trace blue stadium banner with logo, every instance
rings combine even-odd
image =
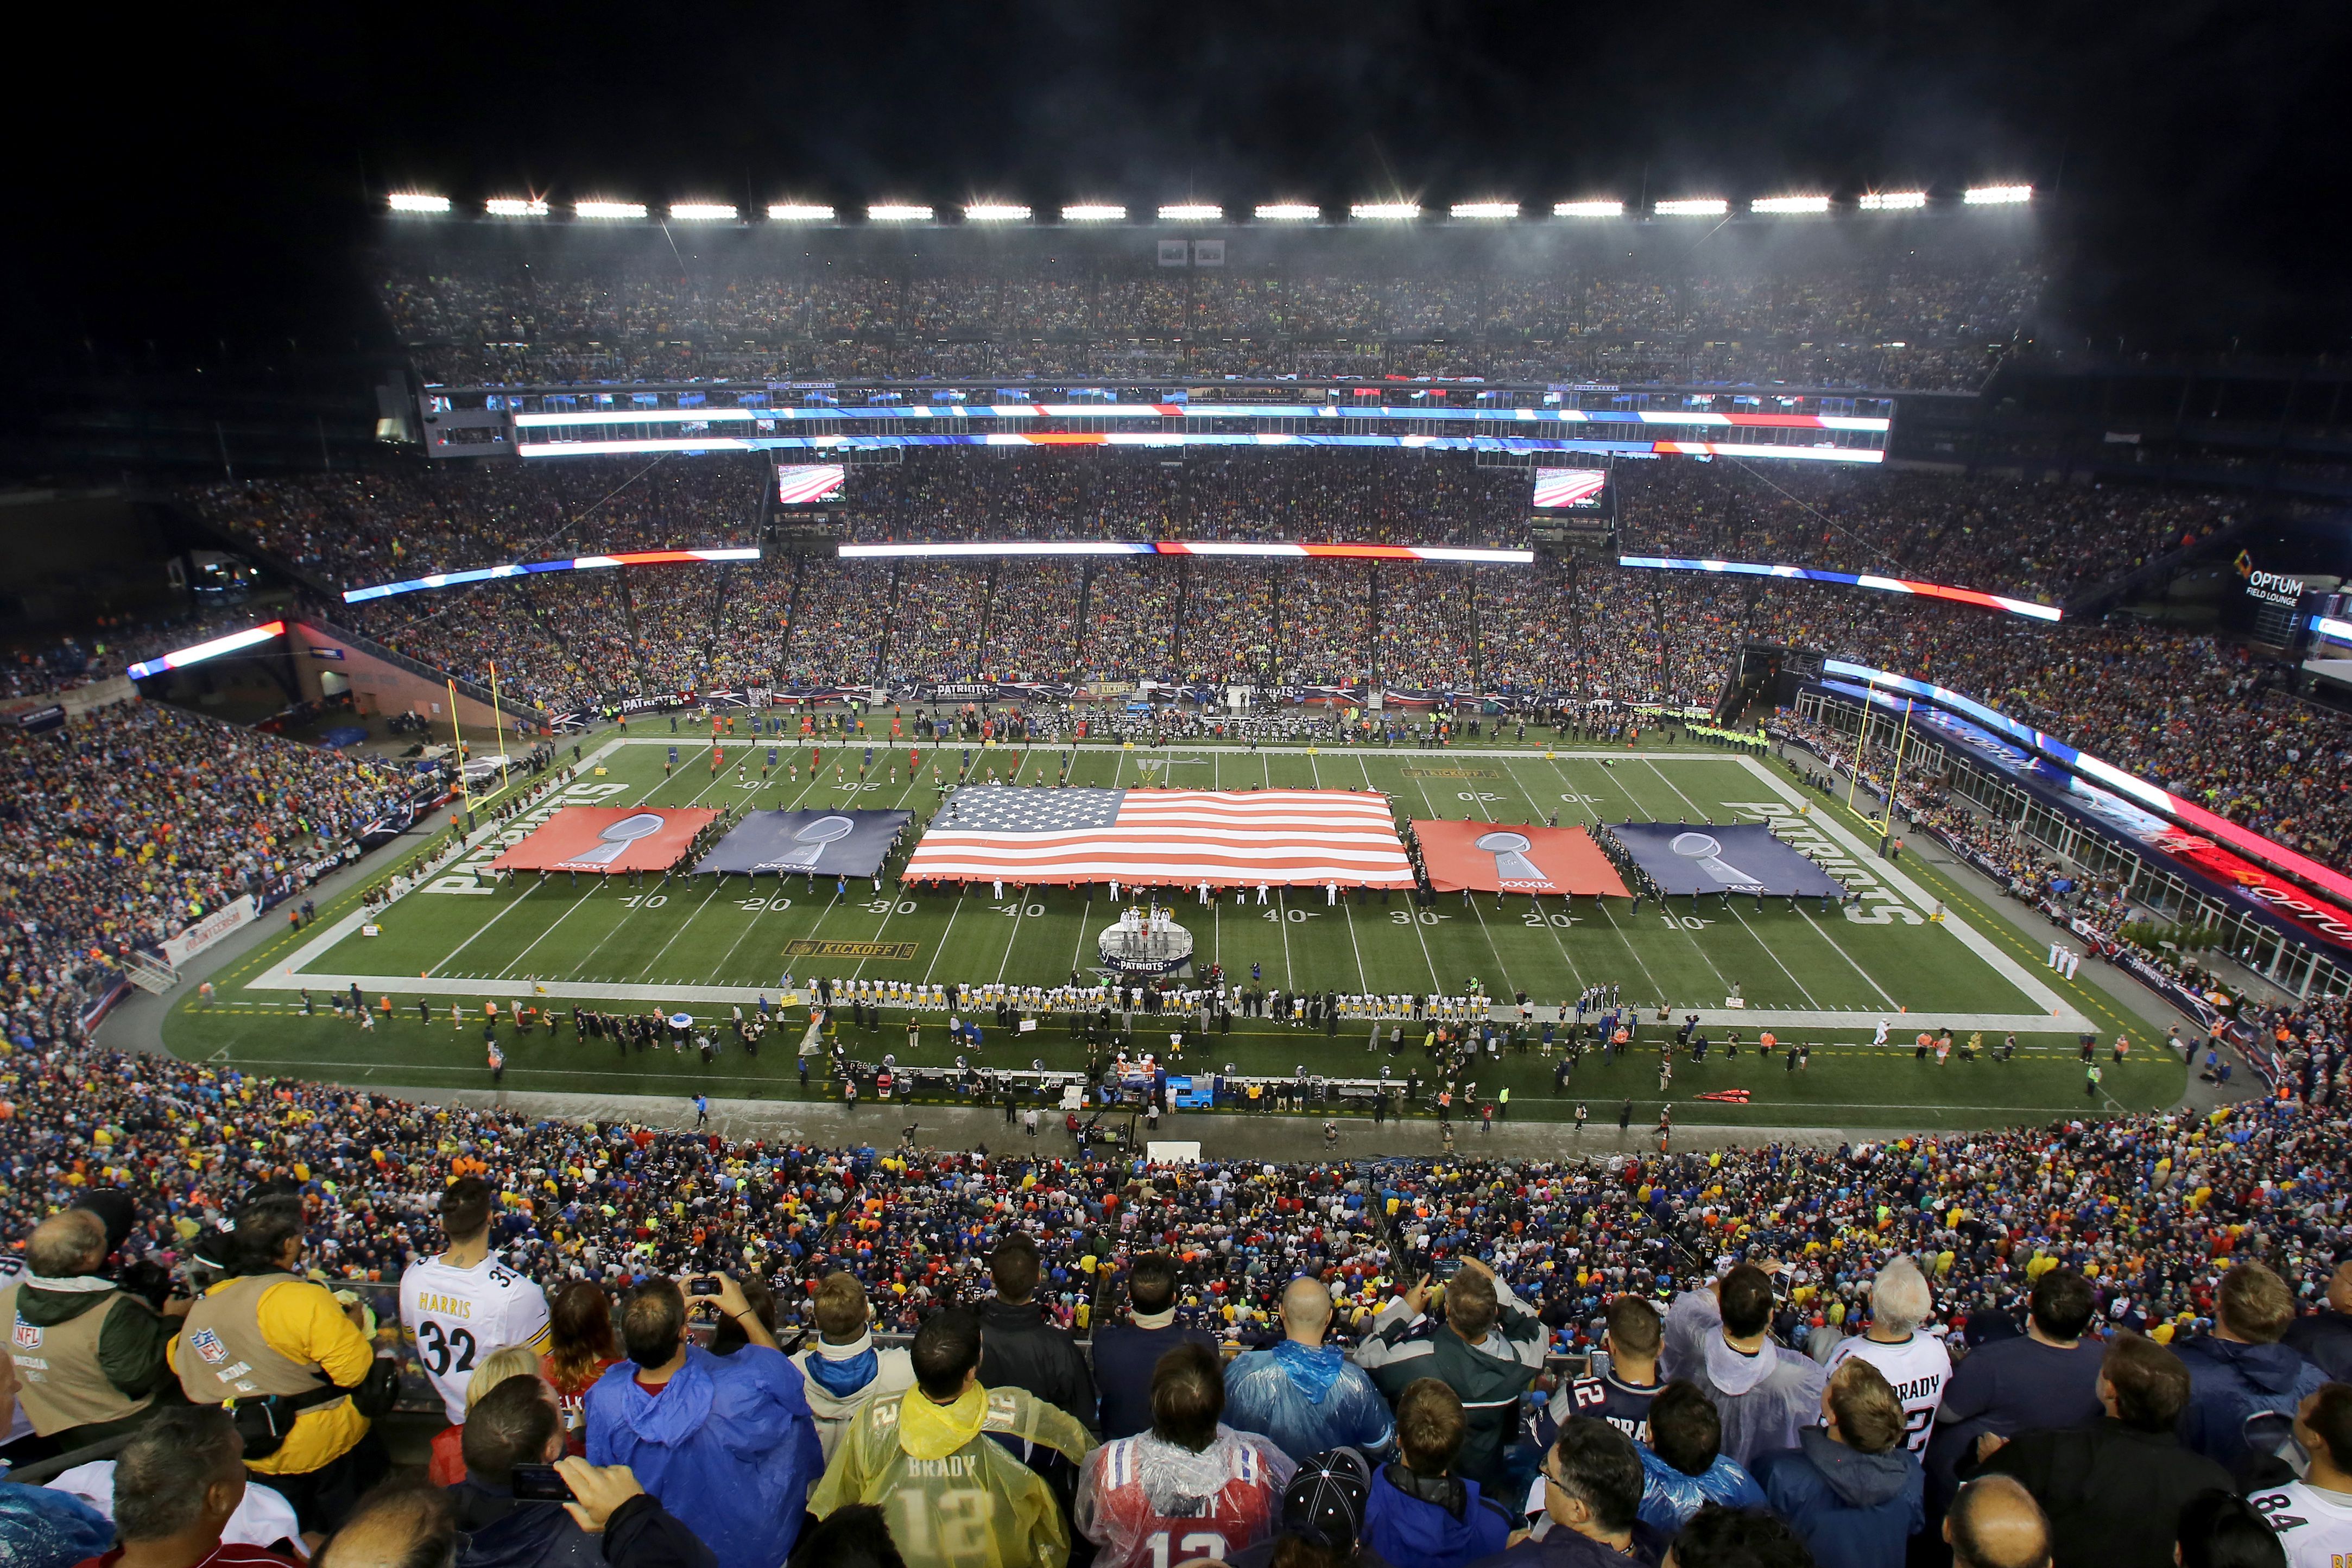
[[[800,811],[772,810],[750,814],[693,868],[698,872],[765,873],[869,877],[877,874],[898,831],[912,819],[911,812],[885,810]]]
[[[1846,889],[1803,854],[1775,838],[1765,826],[1756,825],[1613,824],[1610,830],[1646,877],[1667,895],[1730,892],[1802,896],[1841,896]]]

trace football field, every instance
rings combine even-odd
[[[1211,746],[970,747],[971,777],[1029,784],[1236,790],[1268,786],[1381,791],[1401,816],[1528,824],[1769,822],[1863,894],[1846,908],[1748,898],[1643,902],[1442,893],[1431,907],[1374,890],[1329,905],[1321,889],[1175,905],[1201,966],[1220,962],[1230,982],[1353,994],[1486,992],[1551,1007],[1601,984],[1643,1009],[1638,1048],[1609,1064],[1589,1055],[1556,1091],[1554,1055],[1508,1052],[1477,1070],[1482,1098],[1508,1083],[1513,1120],[1568,1117],[1580,1100],[1606,1121],[1628,1100],[1643,1121],[1670,1100],[1678,1121],[1872,1127],[1989,1125],[2058,1110],[2110,1113],[2173,1102],[2185,1073],[2133,1019],[2131,1060],[2114,1065],[2103,1046],[2127,1024],[2109,997],[2044,967],[2045,940],[2012,925],[1913,855],[1890,864],[1864,817],[1801,787],[1783,763],[1729,748],[1488,742],[1438,750]],[[479,1018],[483,1001],[723,1018],[804,990],[816,978],[1053,985],[1094,979],[1096,939],[1118,914],[1106,891],[912,889],[800,879],[489,877],[488,860],[563,805],[908,809],[920,826],[939,805],[934,766],[952,784],[967,748],[920,746],[920,766],[882,746],[861,784],[862,749],[829,748],[812,778],[807,743],[784,748],[769,773],[766,745],[731,742],[714,773],[707,739],[641,732],[590,738],[578,777],[382,909],[330,905],[314,926],[268,940],[218,975],[215,1003],[176,1002],[165,1040],[189,1058],[417,1088],[488,1083]],[[792,1097],[825,1092],[821,1069],[803,1092],[794,1055],[803,1026],[774,1030],[756,1060],[727,1040],[717,1062],[536,1031],[520,1040],[501,1023],[509,1086],[583,1091]],[[1334,1035],[1241,1016],[1183,1065],[1360,1078],[1429,1067],[1418,1048],[1372,1057],[1365,1023],[1342,1021]],[[989,1028],[985,1066],[1075,1068],[1084,1054],[1057,1018],[1030,1035]],[[942,1013],[916,1014],[925,1030],[910,1056],[899,1008],[851,1050],[907,1064],[952,1062]],[[1669,1090],[1658,1084],[1659,1006],[1677,1020],[1698,1012],[1716,1048],[1703,1064],[1678,1058]],[[1991,1043],[2017,1035],[2014,1061],[1915,1060],[1912,1037],[1945,1026]],[[392,1017],[372,1031],[334,1016],[326,997],[355,984]],[[1763,1028],[1814,1047],[1803,1071],[1758,1060],[1753,1043]],[[2088,1092],[2075,1041],[2098,1033],[2105,1081]],[[1697,1098],[1743,1088],[1747,1104]],[[1868,1045],[1883,1021],[1895,1045]]]

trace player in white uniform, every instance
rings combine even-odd
[[[522,1343],[543,1354],[549,1342],[549,1308],[540,1286],[508,1268],[488,1248],[488,1230],[496,1198],[487,1181],[469,1175],[446,1188],[440,1203],[441,1220],[450,1246],[443,1254],[413,1261],[401,1277],[398,1305],[404,1331],[452,1424],[463,1424],[472,1371],[493,1349]]]
[[[1832,1372],[1846,1360],[1857,1356],[1873,1363],[1887,1380],[1906,1411],[1906,1446],[1914,1455],[1925,1453],[1952,1370],[1948,1351],[1940,1340],[1919,1327],[1932,1313],[1932,1294],[1924,1274],[1907,1256],[1896,1256],[1881,1268],[1872,1284],[1872,1324],[1866,1335],[1844,1339],[1832,1352],[1827,1365]]]
[[[2304,1479],[2250,1493],[2248,1500],[2281,1539],[2289,1568],[2340,1568],[2352,1559],[2352,1389],[2331,1384],[2304,1399],[2294,1424],[2294,1435],[2310,1458]]]

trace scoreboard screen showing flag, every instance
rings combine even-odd
[[[1533,507],[1539,510],[1601,510],[1604,507],[1608,473],[1603,469],[1538,468],[1535,470]]]
[[[840,498],[845,483],[845,466],[837,464],[777,465],[778,504],[788,505],[806,505]]]
[[[1372,793],[1307,790],[1220,792],[966,785],[950,795],[906,865],[907,879],[928,881],[996,879],[1037,886],[1118,882],[1139,887],[1320,886],[1406,888],[1414,885],[1411,866],[1384,797]]]

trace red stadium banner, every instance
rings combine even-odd
[[[559,811],[550,821],[491,862],[492,870],[583,871],[601,874],[667,870],[687,855],[697,835],[722,814],[709,808],[596,807],[574,806]]]
[[[1619,873],[1583,827],[1564,829],[1416,818],[1410,825],[1419,842],[1431,886],[1440,891],[1473,890],[1538,894],[1631,896]]]

